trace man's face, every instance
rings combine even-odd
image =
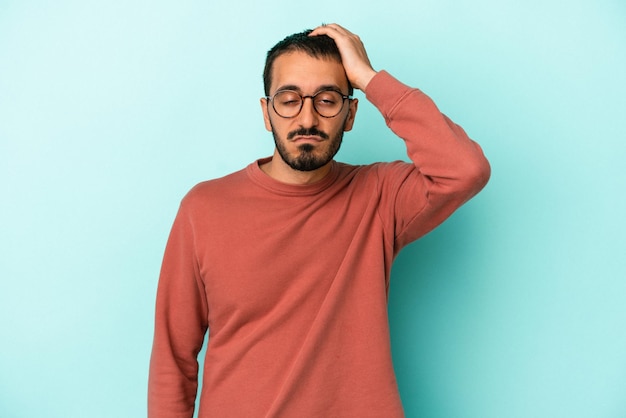
[[[266,98],[261,100],[266,129],[273,133],[277,151],[283,161],[293,169],[301,171],[310,171],[318,169],[331,161],[339,149],[344,131],[349,131],[352,127],[357,107],[357,100],[347,101],[339,114],[331,118],[324,118],[316,112],[311,99],[305,99],[300,113],[292,118],[284,118],[278,115]],[[272,78],[269,95],[271,97],[279,90],[295,90],[303,96],[311,96],[322,90],[333,88],[347,95],[348,91],[348,82],[342,64],[334,60],[314,58],[303,52],[298,51],[283,54],[275,60],[272,70]]]

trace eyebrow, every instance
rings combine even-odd
[[[312,94],[315,94],[322,91],[336,91],[342,94],[343,95],[344,94],[339,86],[330,84],[329,85],[325,85],[319,86],[315,92]],[[302,93],[302,89],[299,87],[295,85],[283,85],[285,86],[280,86],[274,93],[287,90],[292,90],[297,92]]]

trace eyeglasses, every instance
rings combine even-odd
[[[277,92],[271,97],[266,97],[267,100],[272,103],[273,108],[278,115],[284,118],[292,118],[297,116],[301,111],[305,99],[310,98],[312,101],[313,107],[318,114],[325,118],[331,118],[337,116],[342,110],[346,99],[350,99],[350,96],[344,95],[340,92],[335,90],[323,90],[311,96],[303,96],[298,92],[291,90],[282,90]]]

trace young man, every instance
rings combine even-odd
[[[228,176],[196,185],[183,200],[166,248],[158,289],[155,333],[149,380],[149,418],[192,418],[198,375],[197,356],[208,328],[210,334],[204,365],[199,416],[226,418],[282,417],[393,418],[404,416],[391,361],[387,309],[387,295],[391,265],[401,248],[433,229],[484,186],[489,178],[489,166],[478,145],[437,109],[431,100],[418,90],[407,87],[385,72],[374,72],[360,38],[338,25],[332,24],[286,38],[269,51],[264,75],[266,97],[260,100],[266,128],[273,133],[276,146],[274,154]],[[345,131],[352,129],[358,101],[349,97],[353,88],[361,89],[383,115],[390,129],[405,141],[411,163],[400,162],[353,166],[333,161]]]

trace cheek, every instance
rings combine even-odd
[[[267,126],[268,130],[272,132],[280,138],[285,137],[288,132],[288,126],[285,126],[285,125],[284,121],[274,119],[270,118],[271,119],[267,119],[266,128]]]
[[[351,119],[349,114],[343,118],[334,126],[334,130],[333,133],[337,133],[337,134],[351,129]]]

